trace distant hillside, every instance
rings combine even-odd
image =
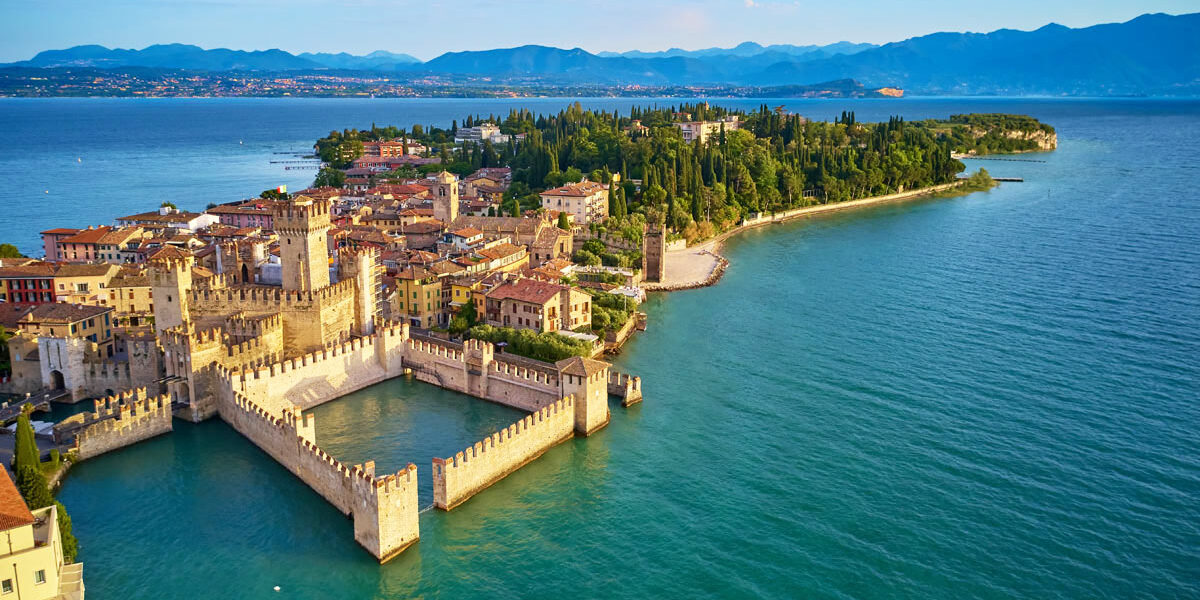
[[[96,45],[78,46],[62,50],[52,50],[39,53],[32,60],[15,63],[11,66],[46,67],[91,67],[110,68],[135,66],[140,67],[174,68],[221,71],[230,70],[293,70],[319,68],[323,66],[319,63],[295,56],[282,50],[250,51],[219,49],[206,50],[194,45],[177,44],[152,45],[142,50],[122,49],[112,49]]]
[[[710,48],[690,51],[677,48],[656,52],[631,51],[623,52],[598,52],[597,56],[605,57],[648,58],[662,58],[679,56],[697,58],[716,56],[735,56],[748,57],[770,52],[811,59],[822,58],[839,54],[851,54],[878,47],[876,44],[848,42],[844,41],[822,46],[816,45],[807,45],[801,46],[786,44],[778,44],[763,46],[754,42],[744,42],[732,48]]]
[[[449,52],[423,63],[408,55],[379,51],[363,56],[324,53],[293,55],[282,50],[246,51],[222,49],[208,50],[181,44],[151,46],[142,50],[109,49],[101,46],[83,46],[45,52],[9,67],[124,68],[141,67],[214,71],[286,71],[343,70],[385,72],[415,79],[428,74],[466,78],[488,76],[519,86],[683,86],[779,88],[845,80],[860,82],[868,89],[895,88],[918,94],[1079,95],[1200,94],[1200,13],[1176,16],[1161,14],[1144,15],[1128,22],[1073,29],[1052,23],[1034,31],[999,30],[989,33],[937,33],[879,46],[841,42],[825,46],[761,45],[749,41],[729,49],[678,50],[593,54],[578,48],[564,49],[535,45],[479,51]]]
[[[938,33],[889,44],[849,56],[838,56],[818,61],[777,63],[747,78],[744,83],[766,85],[784,81],[819,81],[837,78],[852,78],[876,86],[892,86],[925,93],[946,94],[1060,94],[1099,95],[1200,93],[1200,13],[1176,16],[1162,14],[1144,15],[1125,23],[1098,25],[1074,30],[1054,23],[1033,31],[1000,30],[990,33]]]
[[[380,50],[363,56],[359,56],[346,53],[302,53],[296,56],[303,59],[309,60],[332,69],[369,70],[394,70],[407,68],[420,63],[420,60],[410,55],[393,53]]]

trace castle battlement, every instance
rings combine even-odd
[[[573,436],[576,406],[574,396],[567,396],[536,411],[513,424],[447,459],[433,458],[434,505],[444,510],[449,510],[536,458],[555,445]]]
[[[355,293],[355,283],[353,279],[348,279],[314,290],[288,290],[271,286],[246,286],[214,288],[204,289],[194,288],[186,292],[192,308],[202,310],[207,307],[213,309],[226,309],[230,307],[247,307],[253,310],[286,310],[292,307],[307,309],[312,303],[340,300]]]
[[[427,354],[446,358],[457,361],[463,361],[463,351],[440,344],[433,343],[422,340],[408,339],[407,346],[410,350]]]
[[[84,415],[84,427],[76,433],[74,448],[81,459],[87,459],[172,430],[172,407],[168,395],[150,397],[144,387],[117,395],[95,400],[94,413]]]

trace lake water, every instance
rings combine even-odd
[[[615,408],[610,426],[591,438],[567,442],[452,512],[423,512],[420,544],[381,567],[353,543],[351,522],[220,421],[177,425],[174,434],[84,463],[71,472],[60,495],[74,518],[90,598],[644,598],[648,597],[979,598],[1200,598],[1200,165],[1200,104],[1194,101],[907,99],[898,101],[770,101],[818,119],[856,109],[859,121],[991,111],[1033,114],[1059,128],[1059,151],[1024,157],[1046,162],[977,161],[994,174],[1027,178],[984,194],[891,205],[755,230],[728,242],[729,272],[716,287],[651,298],[650,327],[615,362],[643,376],[646,401],[633,409]],[[0,193],[4,235],[33,252],[41,228],[92,223],[155,206],[166,197],[189,209],[245,196],[280,183],[303,186],[308,176],[270,164],[275,152],[298,151],[332,127],[436,122],[523,105],[555,111],[567,101],[111,100],[4,100],[0,102],[0,167],[11,177]],[[346,461],[376,456],[387,469],[416,461],[428,504],[429,456],[447,454],[515,418],[513,411],[399,379],[316,409],[319,443]],[[627,107],[638,100],[595,100],[588,106]]]

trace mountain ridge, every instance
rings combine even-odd
[[[880,45],[840,42],[823,46],[765,45],[747,41],[732,48],[672,49],[659,52],[592,53],[579,48],[564,49],[533,44],[501,49],[447,52],[424,63],[409,55],[378,51],[362,56],[345,53],[290,53],[276,49],[252,51],[202,48],[184,44],[159,44],[136,50],[89,45],[40,52],[30,60],[4,65],[10,67],[52,68],[89,67],[103,68],[146,67],[222,71],[307,71],[330,70],[375,71],[418,77],[424,74],[506,78],[526,83],[671,86],[687,85],[782,86],[852,79],[872,89],[888,87],[929,94],[1039,94],[1104,95],[1200,93],[1200,17],[1200,13],[1176,15],[1145,14],[1125,22],[1070,28],[1053,22],[1033,30],[998,29],[989,33],[939,32]]]

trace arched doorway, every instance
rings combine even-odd
[[[243,264],[241,267],[241,283],[251,283],[247,264]]]
[[[53,370],[50,372],[51,378],[51,388],[54,390],[60,390],[65,389],[65,383],[63,374],[57,370]]]
[[[188,383],[180,383],[178,386],[175,402],[185,404],[190,404],[190,391]]]

